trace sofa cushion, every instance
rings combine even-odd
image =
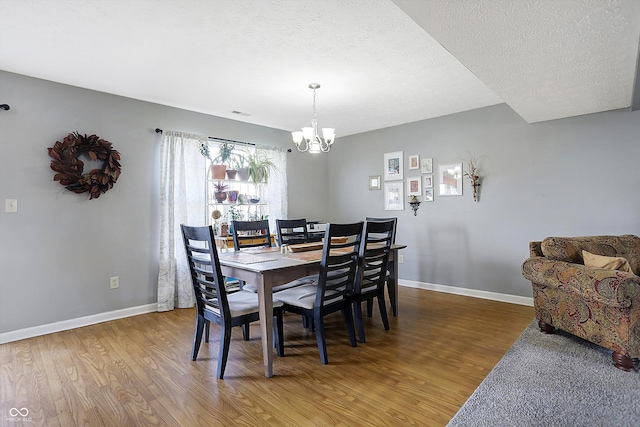
[[[610,257],[594,254],[583,250],[582,253],[584,261],[584,265],[587,267],[603,268],[613,270],[618,270],[631,273],[632,271],[630,267],[629,263],[626,258],[620,257]]]
[[[583,250],[594,254],[612,257],[623,257],[629,262],[632,272],[637,275],[640,273],[640,237],[633,235],[623,235],[619,236],[592,236],[570,237],[549,237],[544,239],[541,245],[543,255],[549,259],[580,264],[584,264],[584,260],[582,254]]]

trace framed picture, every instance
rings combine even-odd
[[[462,163],[457,164],[439,165],[439,196],[462,196]]]
[[[424,191],[424,201],[427,202],[433,202],[434,200],[434,189],[432,188],[426,188]]]
[[[381,177],[382,176],[379,175],[375,176],[369,176],[369,190],[380,190],[381,188]]]
[[[411,178],[407,178],[407,195],[410,196],[414,195],[419,196],[422,194],[422,181],[421,177],[409,177]]]
[[[423,158],[421,164],[421,173],[425,174],[429,174],[433,173],[433,163],[432,158]]]
[[[428,188],[433,188],[433,175],[431,174],[427,175],[424,175],[423,178],[423,186],[425,189]]]
[[[404,199],[403,182],[386,182],[384,185],[384,196],[385,210],[404,210]]]
[[[409,169],[419,169],[420,167],[419,159],[419,155],[412,155],[410,156],[409,157]]]
[[[403,180],[403,151],[396,152],[384,153],[384,181]]]

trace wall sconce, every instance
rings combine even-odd
[[[479,187],[481,186],[479,173],[478,162],[483,156],[479,158],[472,157],[468,162],[468,171],[463,175],[470,179],[473,190],[473,198],[476,203],[479,198]]]
[[[415,195],[411,196],[409,203],[414,213],[414,216],[417,216],[417,211],[421,202],[419,201]]]

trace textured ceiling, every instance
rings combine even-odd
[[[44,79],[290,131],[309,124],[313,92],[306,87],[313,81],[321,84],[317,97],[319,126],[335,127],[338,137],[506,102],[529,123],[630,106],[640,37],[640,1],[634,0],[418,0],[219,0],[211,1],[135,0],[123,1],[101,0],[0,0],[0,69]],[[18,109],[20,101],[3,99],[0,87],[0,101]],[[232,110],[250,115],[235,115]]]

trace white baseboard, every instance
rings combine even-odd
[[[117,310],[58,322],[21,329],[4,333],[0,333],[0,344],[29,338],[81,327],[118,319],[157,311],[157,303],[144,305]]]
[[[468,296],[479,298],[511,303],[529,306],[533,306],[533,297],[525,297],[478,290],[457,287],[442,285],[399,279],[398,282],[399,286],[403,286],[429,290],[459,295]]]

